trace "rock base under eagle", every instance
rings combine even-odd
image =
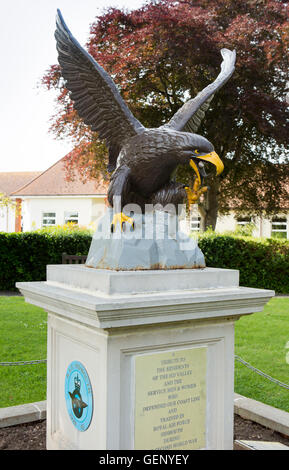
[[[179,220],[177,215],[161,211],[155,211],[144,214],[133,214],[135,225],[133,231],[128,223],[123,229],[118,225],[112,233],[111,226],[113,215],[113,210],[109,208],[101,220],[93,237],[89,252],[87,257],[86,266],[100,269],[123,270],[180,269],[205,268],[205,261],[204,256],[196,241],[180,231],[179,226]]]

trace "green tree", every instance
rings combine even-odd
[[[199,205],[203,221],[203,227],[215,227],[218,212],[226,213],[233,205],[241,212],[273,214],[281,210],[288,195],[285,183],[288,179],[288,122],[289,110],[285,100],[286,80],[288,80],[289,10],[288,4],[279,0],[188,0],[184,1],[161,0],[149,2],[141,8],[128,12],[113,8],[107,10],[92,23],[87,46],[89,52],[112,76],[134,115],[147,127],[158,126],[168,121],[184,102],[195,95],[216,78],[219,72],[221,60],[220,49],[224,47],[237,50],[237,60],[235,73],[227,83],[215,96],[198,131],[212,142],[225,165],[225,170],[220,177],[208,176],[209,191],[205,194]],[[53,65],[42,79],[46,88],[59,88],[58,107],[51,129],[58,138],[72,138],[77,145],[67,161],[67,168],[71,172],[78,168],[85,177],[105,175],[105,147],[78,117],[60,75],[59,66]],[[178,178],[192,185],[193,174],[187,168],[179,167]]]

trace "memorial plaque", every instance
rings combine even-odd
[[[157,450],[201,449],[206,447],[206,385],[207,363],[207,347],[199,347],[138,356],[135,357],[135,416],[134,449]]]

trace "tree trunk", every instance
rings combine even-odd
[[[219,181],[215,180],[210,182],[208,191],[204,195],[204,200],[199,205],[199,210],[201,217],[201,222],[200,226],[202,232],[210,228],[213,230],[215,230],[218,214],[218,203],[219,185]]]

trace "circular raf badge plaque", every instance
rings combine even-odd
[[[68,413],[74,425],[79,431],[83,431],[87,430],[91,422],[93,411],[93,396],[91,384],[89,377],[85,368],[79,361],[74,361],[68,366],[65,379],[65,396]]]

